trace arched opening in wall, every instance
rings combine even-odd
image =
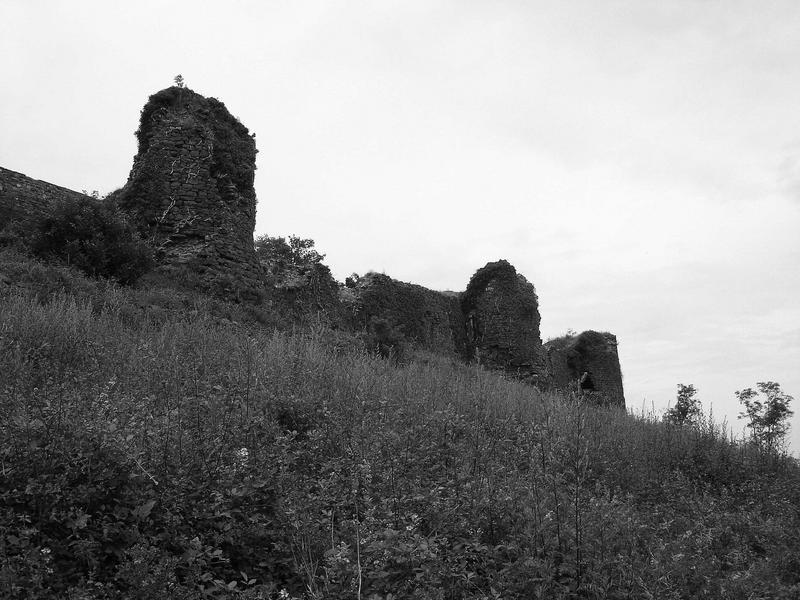
[[[580,379],[580,386],[581,390],[588,391],[595,391],[595,385],[591,377],[588,372],[584,372]]]
[[[468,315],[466,324],[467,334],[468,339],[473,343],[478,343],[480,335],[478,321],[475,314],[472,313]]]

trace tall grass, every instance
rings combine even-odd
[[[122,291],[112,286],[88,290],[6,293],[0,302],[0,595],[15,598],[241,597],[376,598],[792,598],[800,595],[800,481],[795,463],[764,456],[727,440],[725,428],[708,420],[693,428],[666,426],[659,419],[588,405],[579,393],[547,394],[490,372],[431,356],[400,365],[365,354],[349,336],[320,327],[287,333],[238,324],[214,314],[202,298],[168,310],[141,303],[142,291]]]

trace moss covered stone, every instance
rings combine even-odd
[[[617,349],[617,340],[614,334],[589,330],[577,335],[564,336],[547,342],[545,346],[551,385],[558,388],[567,389],[576,384],[598,403],[625,407],[625,402],[621,371]]]
[[[50,215],[56,206],[65,203],[75,203],[92,202],[92,197],[44,181],[36,180],[14,171],[0,167],[0,232],[7,228],[16,227],[24,234],[28,234],[34,230],[38,221],[42,218]]]
[[[374,320],[384,321],[391,327],[400,331],[406,340],[431,351],[466,356],[466,345],[463,316],[457,295],[431,290],[422,286],[398,281],[384,274],[369,273],[359,279],[353,288],[348,288],[351,307],[351,318],[356,328],[368,328]]]
[[[473,275],[461,300],[461,307],[465,320],[468,351],[482,363],[491,368],[504,370],[523,379],[540,382],[547,372],[540,334],[540,317],[535,289],[511,264],[504,260],[487,263]]]
[[[201,282],[211,289],[221,285],[239,289],[263,287],[263,276],[253,248],[253,233],[255,225],[256,197],[253,185],[256,153],[255,142],[245,126],[230,114],[223,103],[213,98],[206,98],[187,88],[171,87],[152,95],[142,111],[137,137],[138,150],[127,184],[112,197],[157,248],[160,263],[166,267],[187,267],[198,274]]]

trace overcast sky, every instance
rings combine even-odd
[[[599,329],[617,334],[628,408],[666,408],[680,383],[695,384],[705,407],[740,428],[734,391],[768,379],[780,382],[800,412],[800,2],[791,0],[381,1],[94,1],[0,0],[0,166],[77,190],[111,191],[125,184],[134,153],[139,112],[149,95],[170,85],[178,72],[196,92],[220,99],[257,137],[257,234],[312,237],[337,278],[373,270],[436,289],[463,290],[471,274],[488,261],[506,258],[537,287],[544,339],[572,330]],[[800,449],[800,417],[794,417],[793,451]]]

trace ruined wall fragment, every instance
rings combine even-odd
[[[617,339],[613,334],[605,332],[585,331],[578,335],[566,336],[548,341],[545,345],[548,362],[548,369],[552,386],[564,390],[576,385],[592,398],[596,403],[624,407],[625,401],[622,377],[617,348]]]
[[[218,288],[226,285],[257,288],[264,283],[253,245],[256,199],[253,185],[255,168],[255,141],[246,128],[228,112],[224,104],[213,98],[206,98],[187,88],[171,87],[154,94],[142,110],[138,138],[138,150],[126,185],[112,197],[139,229],[157,247],[159,263],[171,267],[186,267],[200,278],[201,283]]]
[[[406,339],[428,350],[445,354],[464,356],[466,352],[466,342],[464,332],[464,321],[457,294],[434,291],[419,285],[401,282],[383,274],[369,273],[359,279],[355,287],[345,289],[344,294],[350,307],[351,321],[357,329],[369,328],[372,319],[383,319],[392,327],[398,328]]]
[[[486,264],[473,275],[461,300],[461,307],[465,318],[468,352],[489,368],[503,370],[522,379],[537,383],[546,375],[545,357],[540,336],[540,316],[535,288],[505,260]]]
[[[92,201],[91,197],[66,188],[42,181],[33,179],[17,172],[0,167],[0,230],[12,226],[19,226],[22,231],[26,231],[38,220],[50,214],[55,205],[65,202],[75,202]]]

